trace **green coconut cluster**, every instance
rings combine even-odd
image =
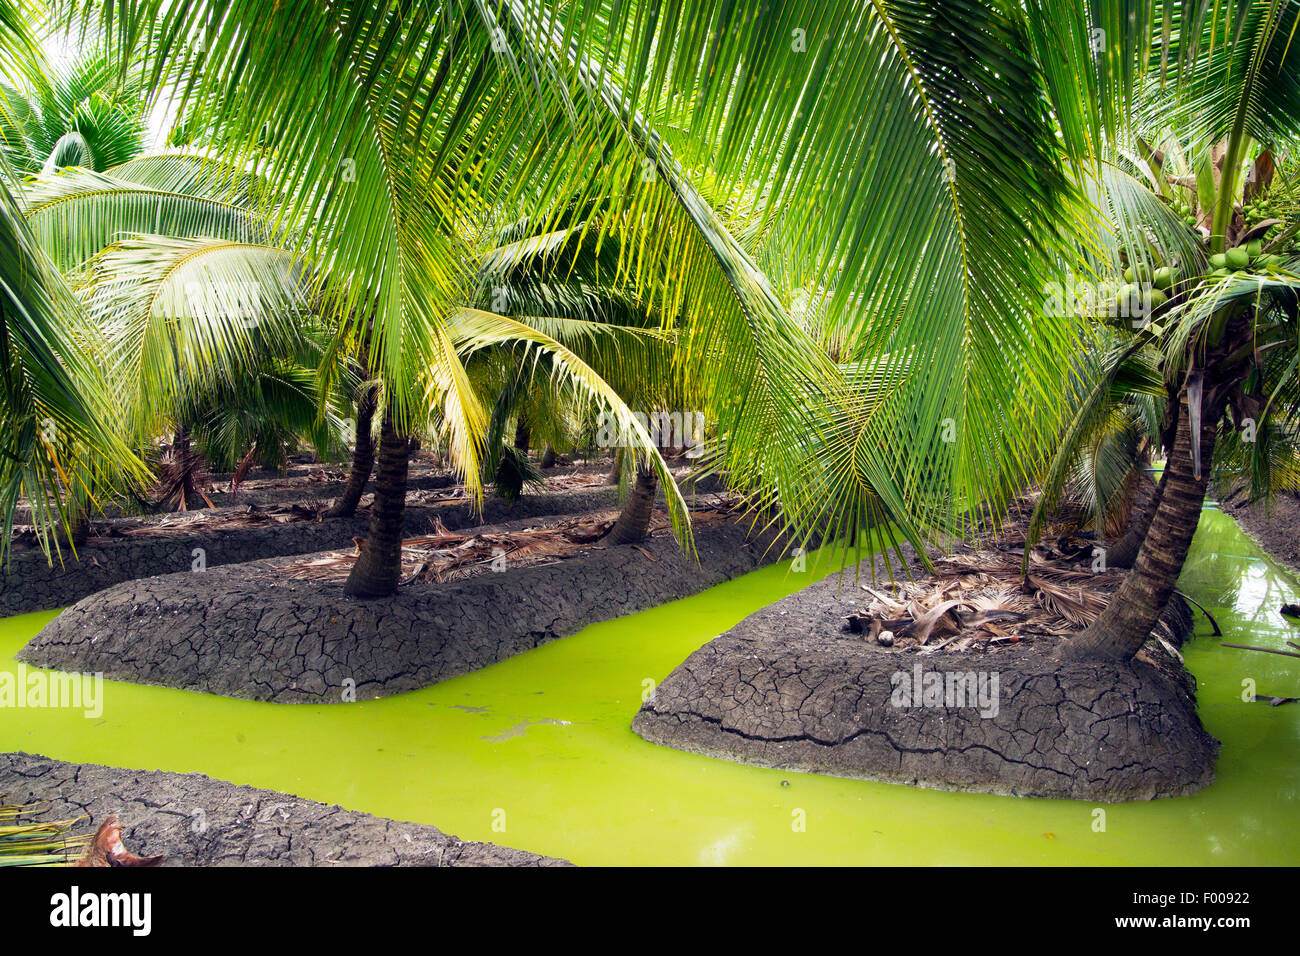
[[[1159,265],[1154,268],[1143,262],[1137,262],[1123,269],[1123,282],[1115,292],[1116,311],[1123,316],[1126,310],[1131,312],[1133,304],[1141,302],[1144,295],[1149,294],[1149,303],[1151,310],[1158,309],[1167,302],[1181,276],[1178,270],[1169,266]],[[1125,262],[1133,258],[1122,252]]]
[[[1197,224],[1197,219],[1195,206],[1183,197],[1181,192],[1175,191],[1167,200],[1169,206],[1172,211],[1182,218],[1186,225],[1190,228],[1195,228]]]
[[[1120,259],[1123,264],[1122,283],[1102,282],[1099,287],[1098,302],[1113,302],[1110,313],[1121,317],[1133,315],[1138,306],[1145,303],[1152,312],[1161,308],[1188,283],[1197,281],[1197,276],[1186,276],[1178,267],[1165,264],[1156,256],[1152,265],[1140,260],[1127,249],[1120,249]],[[1208,278],[1215,280],[1228,277],[1237,273],[1278,271],[1296,253],[1289,249],[1285,255],[1265,251],[1269,239],[1257,238],[1210,256]]]
[[[1253,223],[1260,223],[1271,219],[1280,220],[1265,231],[1264,238],[1266,243],[1277,236],[1284,227],[1283,223],[1294,219],[1299,210],[1295,199],[1274,190],[1263,195],[1257,196],[1243,206],[1243,212],[1247,221]]]
[[[1257,272],[1278,270],[1284,261],[1284,256],[1264,252],[1265,239],[1254,239],[1244,244],[1233,247],[1211,256],[1209,262],[1212,270],[1209,274],[1211,278],[1223,278],[1238,272],[1248,271]]]

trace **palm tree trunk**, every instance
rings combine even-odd
[[[255,441],[242,457],[231,477],[229,488],[230,500],[232,504],[237,502],[238,491],[240,484],[244,481],[251,470],[257,454],[257,444]]]
[[[554,467],[557,456],[552,444],[547,443],[544,450],[540,464],[540,468],[547,469]]]
[[[607,483],[617,485],[620,481],[624,452],[621,447],[615,449],[612,465],[607,477]]]
[[[359,543],[360,553],[345,584],[345,594],[361,598],[373,598],[391,595],[397,590],[401,574],[401,549],[404,527],[404,516],[408,469],[411,446],[407,437],[398,434],[390,412],[386,412],[382,421],[375,486],[375,496],[371,514],[369,535],[365,542]]]
[[[85,544],[88,538],[90,524],[87,506],[79,499],[74,497],[68,503],[68,527],[67,532],[69,540],[74,548],[80,548]]]
[[[182,425],[176,431],[173,438],[173,456],[180,464],[180,503],[179,510],[186,511],[193,507],[202,507],[196,503],[196,491],[191,464],[191,441],[188,426]]]
[[[356,434],[348,480],[340,496],[326,513],[325,518],[345,518],[353,516],[374,467],[375,449],[372,434],[373,417],[377,407],[377,390],[370,385],[358,399]]]
[[[1135,560],[1149,529],[1153,517],[1159,506],[1170,472],[1166,467],[1150,499],[1136,516],[1127,531],[1114,542],[1106,551],[1105,558],[1107,567],[1132,568]]]
[[[1198,478],[1193,471],[1191,425],[1185,389],[1181,394],[1177,435],[1166,465],[1164,487],[1132,570],[1095,623],[1069,641],[1062,654],[1063,658],[1124,660],[1136,653],[1151,634],[1172,595],[1196,529],[1205,496],[1223,401],[1206,395],[1201,423],[1201,473]]]
[[[526,417],[521,413],[517,420],[513,445],[526,455],[529,450],[531,438],[531,430],[530,425]]]
[[[638,469],[635,483],[621,512],[607,538],[608,542],[612,544],[636,543],[644,539],[648,532],[653,511],[658,479],[657,474],[652,467],[644,466]]]

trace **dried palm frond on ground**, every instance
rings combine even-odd
[[[170,499],[162,514],[141,517],[115,516],[104,520],[88,522],[88,537],[162,536],[198,530],[236,529],[305,520],[318,521],[333,499],[320,496],[321,486],[343,482],[348,477],[347,470],[316,468],[290,477],[246,478],[238,470],[227,480],[213,483],[194,452],[190,451],[196,469],[189,476],[194,489],[185,509],[180,509],[180,492],[185,487],[185,475],[178,474],[154,488],[157,495]],[[284,506],[250,504],[247,510],[237,511],[216,507],[203,491],[232,495],[231,506],[240,498],[254,498],[261,493],[301,489],[300,501]],[[606,483],[604,472],[579,472],[548,476],[545,480],[545,493],[594,487]],[[468,503],[463,485],[453,485],[440,488],[408,491],[406,502],[411,505]],[[20,551],[38,548],[41,542],[30,525],[18,520],[11,529],[10,544]],[[363,497],[356,513],[364,518],[373,502],[373,493]],[[156,502],[138,496],[137,503],[148,511],[155,510]],[[164,446],[164,465],[171,454],[171,446]],[[18,502],[21,508],[31,507],[25,497]],[[170,463],[161,470],[169,474]],[[219,513],[205,513],[210,507]],[[444,474],[441,467],[433,471]]]
[[[188,436],[179,431],[174,441],[164,448],[159,462],[157,479],[153,494],[156,506],[163,511],[186,511],[193,507],[202,507],[200,500],[208,507],[213,507],[212,501],[201,489],[211,483],[201,456],[192,448]]]
[[[122,826],[116,814],[108,814],[78,860],[71,865],[75,867],[157,867],[165,858],[161,855],[142,857],[126,849],[121,838]]]
[[[978,649],[1037,638],[1059,639],[1089,625],[1101,613],[1122,576],[1116,573],[1094,573],[1037,559],[1031,563],[1029,574],[1022,581],[1019,562],[998,551],[979,551],[936,560],[938,575],[900,585],[892,594],[862,584],[872,599],[863,612],[849,616],[847,626],[852,633],[864,633],[878,644],[903,649],[921,647],[924,653]]]
[[[200,530],[207,531],[257,527],[301,521],[320,521],[322,508],[303,505],[291,505],[261,509],[250,509],[243,511],[192,512],[141,523],[134,526],[123,526],[122,521],[109,526],[111,537],[133,537],[168,536]]]
[[[965,539],[971,549],[985,549],[1016,553],[1018,557],[1025,544],[1025,538],[1037,501],[1037,494],[1025,494],[1014,499],[1000,519],[996,522],[984,515],[979,519]],[[1071,502],[1062,502],[1050,515],[1040,532],[1039,539],[1042,553],[1047,556],[1080,555],[1083,550],[1090,550],[1096,533],[1086,530],[1090,518],[1081,507]]]
[[[599,486],[605,484],[608,479],[602,473],[575,473],[549,476],[531,483],[532,493],[548,493]],[[410,504],[461,502],[469,500],[463,485],[458,484],[443,488],[408,491],[406,501]],[[373,495],[368,495],[362,500],[367,503],[373,500]]]
[[[469,500],[462,485],[455,485],[443,488],[407,491],[406,499],[407,505],[435,503],[464,502]],[[368,507],[373,504],[373,492],[362,497],[362,504],[358,507]]]
[[[545,478],[545,486],[548,491],[566,490],[573,488],[583,488],[604,485],[607,481],[607,475],[601,473],[585,472],[569,473]]]
[[[117,519],[107,522],[93,522],[89,524],[88,538],[166,537],[189,534],[198,531],[217,531],[260,527],[306,521],[316,522],[322,520],[325,502],[259,508],[251,506],[244,510],[191,511],[170,513],[156,518]],[[15,526],[11,539],[12,544],[25,547],[38,545],[34,531],[28,526]]]
[[[571,558],[597,546],[614,524],[619,512],[607,511],[560,519],[517,531],[462,533],[449,531],[436,519],[432,534],[406,539],[403,543],[403,582],[446,582],[482,573]],[[363,539],[355,538],[356,550],[352,552],[335,551],[280,566],[277,574],[291,579],[329,582],[345,580],[365,543]],[[695,526],[728,519],[720,510],[693,511],[690,518]],[[671,534],[669,518],[658,512],[651,524],[650,534]]]
[[[47,809],[38,804],[22,805],[0,805],[0,866],[54,866],[71,864],[91,840],[88,834],[73,835],[69,833],[72,827],[85,818],[50,821],[37,820]]]
[[[252,528],[306,521],[319,522],[330,501],[304,496],[303,500],[296,504],[261,507],[250,505],[241,511],[231,508],[194,511],[179,511],[156,516],[136,518],[117,518],[110,521],[89,522],[88,538],[165,537],[192,533]],[[469,501],[460,485],[446,488],[407,492],[407,504],[455,504]],[[547,480],[548,491],[586,488],[602,484],[605,479],[602,474],[557,475]],[[719,494],[701,494],[696,497],[696,506],[700,511],[743,510],[743,504]],[[30,526],[15,525],[11,533],[11,544],[20,551],[38,547],[39,541]],[[244,495],[294,482],[272,481],[247,481],[238,486]],[[373,494],[363,496],[357,510],[358,517],[366,517],[373,502]]]
[[[978,548],[960,544],[954,553],[934,558],[936,574],[886,590],[862,585],[870,600],[862,610],[847,617],[846,629],[882,646],[922,653],[991,649],[1023,641],[1060,640],[1090,625],[1102,612],[1125,575],[1122,570],[1092,570],[1093,542],[1090,535],[1080,530],[1080,513],[1059,511],[1045,528],[1044,543],[1031,549],[1027,572],[1021,576],[1025,531],[1034,500],[1027,498],[1012,505],[996,532],[981,538]]]
[[[231,478],[230,482],[213,484],[215,490],[233,493],[237,490],[241,493],[249,494],[261,492],[299,488],[305,489],[319,485],[344,482],[347,478],[347,470],[317,468],[303,475],[287,477],[248,479],[236,472]]]
[[[232,502],[236,502],[240,485],[245,481],[253,466],[257,451],[257,444],[255,441],[243,455],[231,478],[227,489]]]

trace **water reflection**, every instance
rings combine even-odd
[[[1294,578],[1283,569],[1267,560],[1240,531],[1235,522],[1222,512],[1207,510],[1204,514],[1180,581],[1181,589],[1196,596],[1201,603],[1221,609],[1233,618],[1235,628],[1266,639],[1266,645],[1284,648],[1286,639],[1300,633],[1279,611],[1281,604],[1295,602],[1298,589]]]

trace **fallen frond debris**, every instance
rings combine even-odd
[[[122,522],[106,525],[110,537],[132,537],[169,536],[197,530],[223,530],[259,527],[301,521],[320,521],[323,508],[295,504],[262,509],[226,510],[207,512],[186,512],[145,522],[135,526],[122,526]]]
[[[1022,580],[1020,556],[1003,550],[983,550],[935,559],[936,576],[901,584],[891,594],[862,584],[871,599],[862,611],[848,616],[846,626],[851,633],[862,633],[877,644],[902,650],[921,648],[920,653],[975,650],[1041,638],[1062,638],[1090,625],[1108,604],[1110,590],[1120,579],[1114,572],[1095,572],[1067,564],[1065,559],[1049,559],[1035,549],[1027,573]]]
[[[498,569],[513,568],[575,557],[596,545],[610,531],[618,516],[615,510],[560,519],[537,527],[505,532],[453,532],[445,528],[440,519],[435,519],[433,533],[403,540],[403,582],[447,582]],[[346,578],[363,545],[357,538],[357,549],[351,552],[335,551],[279,566],[275,572],[280,576],[295,580],[340,581]],[[694,526],[727,519],[723,511],[692,511],[691,519]],[[672,534],[667,516],[658,512],[652,521],[650,535]]]

